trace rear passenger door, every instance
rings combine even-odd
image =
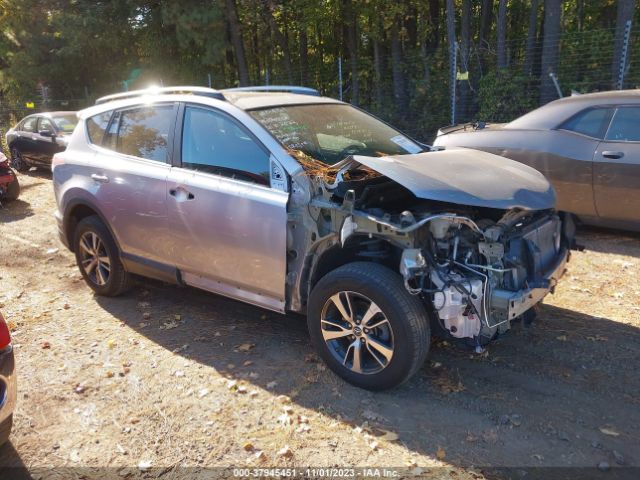
[[[172,169],[168,181],[168,204],[169,226],[173,236],[175,249],[173,257],[185,283],[275,310],[283,311],[285,302],[287,193],[270,185],[272,162],[269,151],[242,125],[230,115],[217,109],[192,105],[185,105],[176,136],[181,138],[179,154],[181,162]]]
[[[597,211],[600,217],[616,220],[640,222],[640,106],[621,106],[615,111],[604,140],[598,146],[594,159],[594,191]]]
[[[87,128],[90,138],[101,145],[93,159],[89,173],[97,203],[118,240],[125,261],[131,270],[133,264],[156,270],[170,270],[168,254],[170,248],[167,227],[166,181],[170,168],[170,156],[177,106],[174,102],[150,105],[141,105],[115,111],[108,122],[106,131],[101,131],[100,124],[104,125],[104,119],[99,114],[87,120]]]
[[[31,163],[37,162],[36,140],[38,116],[27,117],[23,122],[22,126],[18,134],[18,140],[14,146],[19,150],[24,159]]]

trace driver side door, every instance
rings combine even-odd
[[[270,185],[271,157],[265,146],[231,115],[214,108],[186,104],[181,110],[176,134],[180,147],[178,164],[172,167],[167,182],[169,227],[173,237],[172,256],[184,282],[197,287],[277,311],[284,311],[285,305],[287,204],[288,193]]]

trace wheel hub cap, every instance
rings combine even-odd
[[[321,314],[321,332],[331,355],[345,367],[357,373],[364,374],[373,374],[378,373],[388,366],[393,356],[394,350],[394,339],[392,327],[386,316],[372,300],[365,296],[356,292],[346,291],[341,291],[332,296],[326,301]]]
[[[105,245],[97,234],[93,232],[85,232],[82,236],[79,242],[81,262],[81,267],[91,281],[100,286],[104,285],[108,282],[110,273],[110,260],[106,251]]]

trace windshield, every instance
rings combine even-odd
[[[351,154],[373,156],[397,155],[422,152],[423,148],[396,130],[373,117],[349,105],[339,104],[305,104],[307,105],[285,106],[249,111],[251,115],[267,129],[281,144],[290,149],[301,151],[315,159],[327,164],[334,164]]]
[[[55,124],[57,129],[62,132],[69,133],[73,131],[78,121],[76,115],[66,115],[53,117],[51,119]]]

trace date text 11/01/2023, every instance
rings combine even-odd
[[[279,478],[283,477],[294,478],[397,478],[401,475],[397,469],[387,468],[371,468],[364,467],[360,468],[233,468],[233,476],[237,478]]]

